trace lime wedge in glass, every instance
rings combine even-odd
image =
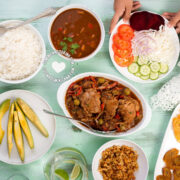
[[[85,156],[84,157],[83,153],[76,149],[71,147],[66,147],[64,148],[59,149],[55,152],[57,153],[65,151],[67,152],[68,151],[73,152],[81,156],[82,160],[83,160],[84,164],[88,164],[87,163]]]
[[[74,166],[72,171],[70,177],[71,180],[76,180],[79,176],[81,172],[81,168],[78,164],[74,164],[76,165]]]
[[[61,180],[69,180],[69,176],[67,172],[65,170],[61,169],[56,169],[55,171],[55,175]]]

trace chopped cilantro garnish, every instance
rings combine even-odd
[[[75,49],[70,49],[71,54],[74,54],[75,53]]]
[[[64,51],[67,51],[67,46],[65,46],[61,49]]]
[[[69,37],[66,39],[70,42],[72,42],[74,40],[70,37]]]
[[[67,46],[67,44],[65,42],[61,41],[60,44],[60,46]]]
[[[75,43],[71,45],[71,47],[72,49],[76,49],[80,47],[79,44]]]

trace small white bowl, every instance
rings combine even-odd
[[[12,84],[16,84],[23,83],[30,80],[31,79],[40,71],[43,65],[44,60],[46,55],[46,50],[45,43],[41,35],[37,29],[33,26],[30,24],[26,25],[24,25],[30,28],[38,37],[41,45],[42,50],[41,61],[36,71],[29,76],[25,78],[18,80],[8,80],[0,78],[0,81],[5,83]],[[7,20],[9,21],[4,21],[0,23],[0,25],[3,25],[13,23],[20,23],[23,21],[17,20]]]
[[[101,20],[94,12],[87,8],[82,5],[76,4],[73,4],[65,6],[58,10],[54,16],[52,18],[49,24],[48,31],[48,37],[51,47],[55,50],[56,50],[52,42],[51,37],[51,28],[56,18],[63,12],[67,10],[75,8],[84,10],[88,12],[93,16],[94,16],[97,21],[99,24],[101,32],[101,38],[98,46],[97,47],[92,53],[85,57],[81,58],[74,58],[75,62],[82,62],[87,60],[91,58],[96,55],[101,48],[104,42],[105,34],[104,26]],[[69,58],[64,56],[60,54],[59,55],[63,58],[64,58],[68,60]]]
[[[57,100],[65,115],[69,117],[71,117],[66,107],[65,101],[66,93],[71,83],[76,82],[76,81],[85,77],[91,76],[102,77],[112,80],[116,81],[128,88],[136,95],[141,102],[143,111],[143,117],[141,121],[134,127],[125,132],[123,132],[112,134],[113,133],[102,134],[96,133],[92,131],[86,127],[77,122],[70,119],[69,120],[76,126],[82,130],[86,132],[97,136],[108,137],[119,137],[129,135],[134,133],[138,131],[147,126],[148,123],[150,122],[152,114],[151,109],[150,107],[141,94],[141,93],[136,90],[132,85],[125,81],[115,76],[104,73],[90,72],[86,73],[84,73],[80,74],[65,82],[61,85],[60,86],[57,92]]]
[[[114,146],[112,145],[116,145],[120,146],[125,145],[129,147],[131,147],[137,152],[138,156],[138,160],[137,160],[139,168],[138,169],[135,173],[135,176],[137,180],[145,180],[147,177],[149,168],[148,161],[145,154],[141,148],[136,144],[130,141],[121,139],[116,139],[118,140],[113,140],[106,143],[99,148],[95,155],[93,159],[92,166],[92,170],[93,176],[95,180],[103,180],[103,178],[99,171],[98,172],[99,162],[102,156],[102,152],[108,148]]]
[[[124,76],[130,80],[141,83],[153,83],[161,80],[169,75],[173,70],[178,60],[180,48],[178,35],[177,34],[174,28],[171,28],[171,32],[173,40],[174,40],[174,45],[176,50],[175,51],[173,59],[172,57],[172,62],[170,66],[169,67],[169,71],[165,74],[161,74],[159,78],[155,80],[147,79],[149,80],[142,80],[141,78],[137,77],[133,74],[129,72],[127,67],[121,67],[115,62],[114,57],[114,53],[112,47],[113,41],[113,37],[114,35],[117,31],[118,27],[122,24],[129,24],[129,22],[125,23],[122,18],[117,24],[113,30],[110,37],[109,42],[109,51],[112,62],[116,69]],[[166,25],[168,22],[168,20],[163,17],[165,21]],[[151,12],[149,13],[153,13],[155,14],[157,13]]]

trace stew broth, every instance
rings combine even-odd
[[[82,9],[70,9],[61,13],[54,21],[51,28],[51,36],[52,42],[55,48],[56,49],[65,51],[69,53],[71,57],[77,59],[85,57],[91,54],[98,46],[100,42],[101,34],[100,26],[98,22],[94,16],[88,12]]]

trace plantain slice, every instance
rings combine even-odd
[[[31,131],[30,130],[28,123],[23,113],[17,103],[15,101],[15,106],[16,110],[18,113],[18,118],[23,131],[25,135],[29,145],[32,150],[34,147],[34,143]]]
[[[35,125],[42,134],[46,137],[50,136],[49,135],[47,130],[41,122],[39,118],[33,110],[25,101],[20,98],[17,98],[16,101],[20,107],[21,109],[29,120]]]
[[[5,133],[3,129],[2,128],[1,122],[3,117],[8,110],[10,105],[10,99],[6,99],[8,100],[3,101],[1,105],[0,106],[0,144],[1,144]]]
[[[180,142],[180,116],[178,115],[177,117],[173,118],[173,124],[172,122],[173,126],[173,129],[175,137],[178,142]]]
[[[16,146],[18,150],[19,155],[22,161],[24,161],[25,154],[24,151],[24,146],[22,134],[20,125],[18,117],[18,115],[17,111],[14,111],[14,135]]]
[[[7,134],[7,138],[8,150],[9,158],[11,156],[11,152],[13,147],[12,138],[13,140],[13,121],[14,107],[14,103],[12,103],[10,108],[8,121]]]
[[[174,158],[178,155],[179,152],[180,151],[175,148],[172,149],[166,152],[163,158],[164,162],[166,163],[166,167],[172,169],[173,169],[173,162]]]

